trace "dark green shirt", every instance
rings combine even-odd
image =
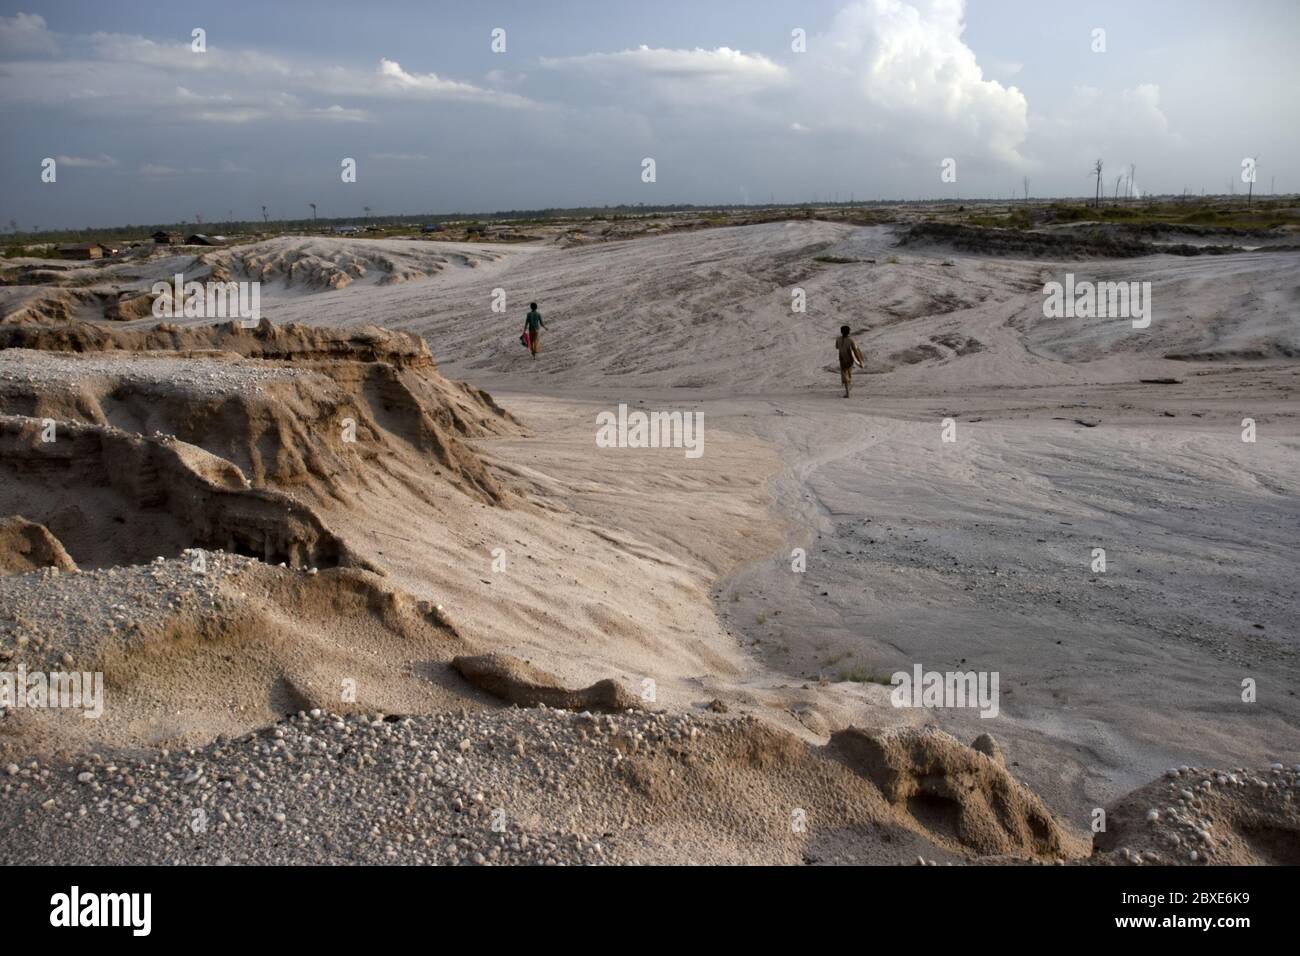
[[[541,314],[534,310],[530,310],[526,317],[526,327],[529,332],[534,332],[543,324]]]

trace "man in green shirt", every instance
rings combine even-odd
[[[530,304],[530,310],[525,317],[525,331],[528,337],[528,345],[532,358],[535,359],[539,349],[540,329],[546,327],[539,312],[537,303],[534,302]]]

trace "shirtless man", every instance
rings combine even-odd
[[[846,325],[840,328],[840,336],[834,341],[838,352],[841,379],[844,389],[844,397],[849,399],[852,383],[852,372],[855,364],[859,367],[865,368],[864,359],[858,347],[850,336],[850,327]]]

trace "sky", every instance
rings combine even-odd
[[[314,201],[322,218],[466,212],[621,204],[711,204],[1023,196],[1027,177],[1030,197],[1092,195],[1098,158],[1107,195],[1131,168],[1134,193],[1243,192],[1242,160],[1257,158],[1256,191],[1300,192],[1300,3],[1295,0],[803,0],[423,2],[249,2],[0,1],[0,231],[204,221],[304,218]],[[345,159],[355,161],[355,181],[343,181]]]

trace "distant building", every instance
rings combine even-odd
[[[227,241],[225,236],[210,236],[203,234],[195,234],[188,237],[185,241],[185,245],[196,245],[215,246],[224,245]]]
[[[160,231],[154,233],[152,238],[155,245],[172,245],[181,244],[182,238],[179,232]]]
[[[61,258],[85,260],[100,259],[105,255],[106,251],[102,245],[95,243],[85,243],[83,244],[70,244],[57,246],[57,252]]]

